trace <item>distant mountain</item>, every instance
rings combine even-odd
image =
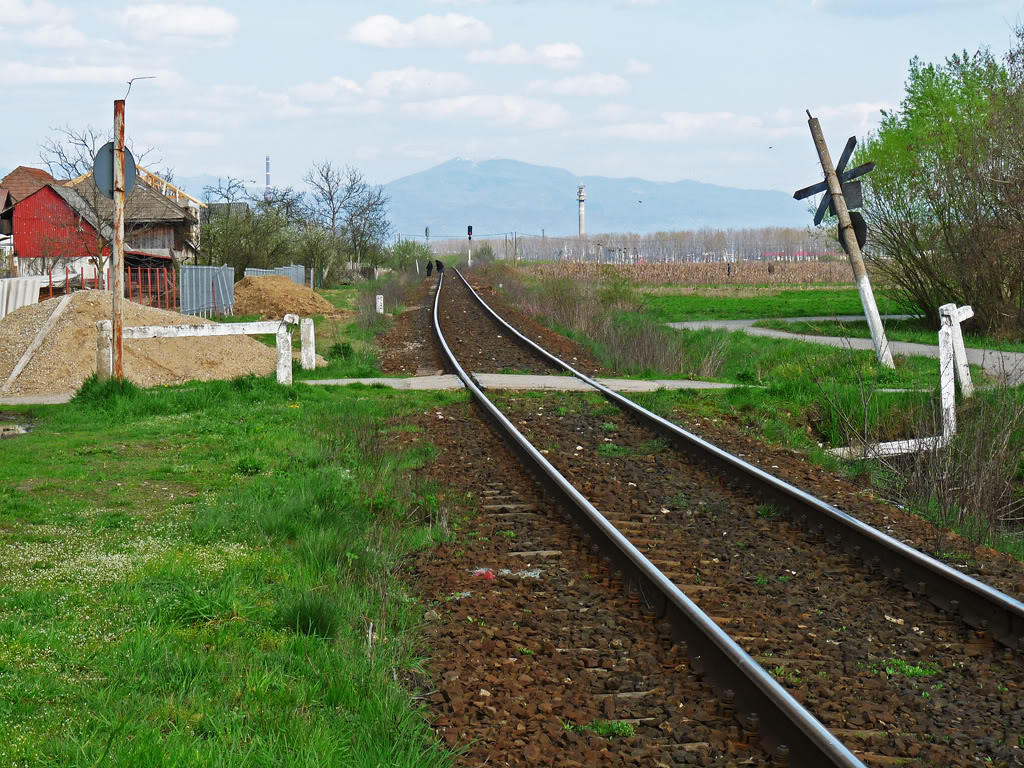
[[[805,226],[808,220],[805,206],[781,191],[737,189],[692,181],[654,182],[636,178],[579,177],[566,170],[503,159],[475,162],[455,158],[433,168],[392,181],[385,186],[391,198],[391,218],[398,231],[418,236],[429,225],[432,237],[465,236],[467,225],[473,224],[475,236],[513,231],[531,234],[574,235],[578,232],[577,185],[586,185],[585,224],[587,233],[624,232],[650,232],[704,228],[732,228],[774,226]]]

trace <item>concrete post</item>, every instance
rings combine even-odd
[[[955,398],[953,338],[952,325],[949,316],[943,316],[939,334],[940,390],[940,401],[942,416],[943,441],[947,443],[956,431]]]
[[[96,369],[98,380],[107,380],[111,377],[112,367],[112,320],[102,320],[97,322],[97,362]]]
[[[953,353],[957,378],[959,380],[961,392],[964,398],[970,398],[973,394],[973,383],[971,379],[960,323],[973,317],[973,309],[969,306],[957,308],[955,304],[951,303],[940,307],[939,312],[944,326],[948,321],[952,334]]]
[[[301,367],[305,370],[314,370],[316,366],[315,353],[315,338],[314,323],[312,318],[306,318],[301,321],[300,329],[301,339]]]
[[[840,238],[849,257],[879,363],[889,368],[895,368],[869,280],[840,183],[823,136],[818,119],[811,117],[808,110],[808,123],[839,221]]]
[[[383,295],[376,295],[376,310],[377,314],[384,314],[384,299]]]
[[[276,335],[277,361],[277,383],[284,385],[292,385],[292,341],[291,332],[287,324],[283,322],[279,326]]]

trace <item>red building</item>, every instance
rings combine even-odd
[[[16,257],[22,262],[19,266],[23,274],[43,272],[59,263],[62,268],[68,266],[76,271],[81,262],[94,263],[109,256],[109,244],[114,237],[110,227],[99,222],[100,231],[91,223],[96,218],[90,215],[84,201],[72,190],[48,184],[17,203],[14,209],[13,230]],[[23,263],[30,259],[38,260],[37,269],[31,269],[32,265]]]

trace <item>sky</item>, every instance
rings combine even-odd
[[[263,181],[265,155],[271,155],[273,184],[298,186],[313,160],[358,167],[370,182],[384,183],[456,157],[474,160],[506,158],[567,169],[574,173],[671,181],[689,179],[734,187],[791,191],[821,179],[804,109],[818,117],[835,157],[849,135],[862,136],[877,125],[881,110],[899,106],[911,57],[937,62],[956,52],[987,46],[998,56],[1010,46],[1015,25],[1024,21],[1024,0],[483,0],[395,0],[194,2],[0,0],[0,168],[39,164],[40,144],[59,127],[111,126],[114,99],[124,97],[130,77],[154,76],[134,83],[126,103],[127,137],[137,150],[153,147],[144,164],[173,170],[176,178],[205,175]]]

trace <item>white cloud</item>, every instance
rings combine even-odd
[[[612,125],[602,130],[602,134],[644,141],[678,141],[709,133],[750,137],[757,136],[768,139],[806,134],[806,118],[802,112],[783,107],[765,116],[739,114],[727,111],[698,113],[684,112],[663,112],[659,122],[635,122]],[[860,102],[842,105],[823,106],[811,110],[816,117],[830,120],[841,126],[843,131],[850,130],[863,132],[878,124],[880,110],[890,108],[885,102],[873,103]]]
[[[34,45],[50,47],[77,47],[85,44],[86,38],[78,29],[66,24],[57,25],[47,24],[42,26],[32,28],[20,35],[20,39],[25,42]]]
[[[607,103],[598,107],[597,112],[599,118],[607,122],[620,122],[626,119],[630,115],[633,110],[629,105],[618,103]]]
[[[639,6],[650,6],[661,5],[666,4],[669,0],[628,0],[628,5]]]
[[[408,47],[417,44],[426,44],[440,46],[469,44],[488,41],[492,38],[490,28],[477,18],[449,12],[443,16],[423,15],[406,24],[389,15],[373,15],[352,26],[349,32],[349,39],[355,42],[378,47],[391,48]]]
[[[440,120],[466,116],[479,118],[500,124],[521,123],[537,128],[553,127],[564,123],[568,117],[567,111],[560,105],[548,102],[528,99],[514,95],[467,95],[462,96],[407,103],[402,108],[404,112],[436,120]]]
[[[474,49],[467,54],[467,60],[473,63],[495,63],[506,64],[525,63],[533,60],[535,54],[518,44],[509,44],[501,48],[495,49]]]
[[[17,61],[0,63],[0,79],[20,85],[45,84],[107,84],[114,83],[125,84],[132,77],[138,74],[135,67],[124,65],[109,66],[74,64],[62,65],[40,65]],[[180,84],[183,80],[177,72],[170,70],[150,70],[156,76],[158,85],[164,86]]]
[[[447,93],[467,90],[471,84],[471,79],[461,73],[449,72],[440,72],[414,67],[409,67],[399,70],[387,70],[375,72],[367,81],[367,88],[370,93],[385,97],[394,92]]]
[[[118,20],[121,26],[140,39],[150,41],[163,41],[170,40],[193,44],[223,45],[229,43],[239,24],[237,17],[218,6],[166,4],[157,4],[130,6],[119,13]]]
[[[337,76],[333,76],[326,81],[320,82],[305,82],[291,89],[291,93],[300,100],[310,102],[331,102],[360,94],[363,89],[359,84],[351,80]]]
[[[578,45],[571,43],[551,43],[537,46],[537,51],[543,61],[552,68],[573,68],[583,59],[583,51]]]
[[[515,43],[509,44],[501,48],[491,49],[474,49],[467,56],[467,60],[473,63],[521,64],[538,61],[553,69],[571,68],[577,66],[583,57],[583,50],[577,45],[573,43],[558,42],[539,45],[531,50]]]
[[[558,94],[571,94],[604,95],[619,93],[628,89],[628,82],[619,75],[594,74],[568,77],[553,81],[543,80],[532,81],[529,85],[529,89]]]
[[[265,91],[252,86],[227,86],[219,85],[213,87],[207,95],[207,101],[219,113],[236,119],[241,111],[257,117],[267,116],[280,119],[312,116],[313,111],[310,107],[294,103],[291,93]]]
[[[6,24],[14,25],[29,24],[56,24],[65,23],[70,20],[73,14],[70,10],[57,7],[45,0],[0,0],[0,19]]]
[[[652,66],[647,62],[633,58],[629,58],[626,63],[625,72],[628,74],[646,74],[652,71]]]

